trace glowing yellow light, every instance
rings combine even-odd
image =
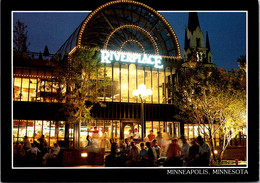
[[[133,96],[138,96],[146,98],[147,96],[152,95],[152,90],[150,89],[146,89],[146,86],[144,84],[141,84],[138,86],[138,90],[135,90],[132,92]]]
[[[89,155],[87,153],[81,153],[81,157],[85,158]]]
[[[218,154],[218,151],[216,150],[214,150],[214,154]]]
[[[122,87],[122,89],[127,89],[128,88],[126,84],[123,84]]]
[[[146,8],[151,11],[161,19],[164,24],[168,26],[171,34],[174,36],[176,45],[177,45],[177,53],[178,57],[176,58],[180,57],[180,49],[176,35],[169,23],[168,23],[164,17],[155,10],[152,8],[142,3],[130,0],[123,0],[119,1],[119,0],[117,1],[112,1],[105,4],[101,6],[92,12],[85,20],[81,28],[80,32],[78,36],[78,40],[77,45],[79,46],[81,45],[82,35],[85,28],[87,24],[91,19],[92,18],[100,11],[105,8],[114,4],[125,3],[137,5],[141,6],[145,8]],[[152,41],[155,47],[156,53],[159,54],[158,48],[155,41]],[[111,36],[110,37],[109,35],[107,40],[109,40]]]

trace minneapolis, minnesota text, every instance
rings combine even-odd
[[[173,169],[169,170],[168,168],[167,173],[167,175],[215,175],[220,175],[224,174],[229,175],[248,174],[248,170],[246,169]]]

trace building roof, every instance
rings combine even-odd
[[[206,30],[206,49],[207,47],[209,52],[210,50],[210,45],[209,41],[208,32]]]
[[[100,6],[89,14],[86,18],[56,53],[58,55],[62,58],[77,46],[78,47],[87,45],[110,50],[142,53],[151,54],[157,54],[177,58],[181,58],[180,48],[177,37],[171,26],[164,17],[155,10],[144,4],[136,1],[128,0],[119,0],[117,1],[112,1]]]
[[[197,12],[189,12],[188,25],[189,32],[190,30],[193,34],[194,29],[195,31],[197,27],[200,27],[198,16]]]

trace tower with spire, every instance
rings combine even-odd
[[[184,62],[197,62],[203,64],[203,66],[210,67],[215,67],[215,64],[213,64],[213,56],[210,47],[208,32],[206,32],[206,41],[205,41],[203,33],[200,27],[199,20],[197,12],[189,12],[188,25],[186,28],[185,33],[185,40],[183,54],[184,58]]]

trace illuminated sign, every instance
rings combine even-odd
[[[119,52],[115,51],[101,50],[101,63],[110,63],[113,61],[123,62],[130,63],[136,63],[141,64],[154,65],[155,68],[159,68],[159,69],[163,68],[162,62],[162,57],[158,55],[152,55],[135,53]]]

